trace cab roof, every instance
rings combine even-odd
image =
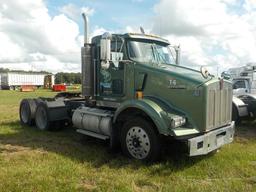
[[[126,38],[138,39],[149,40],[156,41],[166,44],[170,45],[168,44],[170,44],[169,41],[163,38],[156,35],[147,34],[137,33],[127,33],[123,35]]]
[[[118,36],[122,37],[126,39],[131,39],[142,40],[146,40],[155,41],[168,45],[170,45],[169,41],[165,39],[158,36],[149,34],[135,33],[126,33],[124,34],[111,34],[114,36]],[[97,35],[99,36],[96,36],[92,38],[93,40],[91,41],[97,40],[95,39],[100,39],[102,35]]]

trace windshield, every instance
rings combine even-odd
[[[169,46],[161,44],[152,43],[146,42],[148,43],[136,41],[129,41],[128,44],[128,51],[129,57],[133,60],[138,62],[149,63],[155,63],[160,64],[158,63],[167,64],[175,64],[175,56],[174,58],[175,53],[172,52]]]

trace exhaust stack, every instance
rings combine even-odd
[[[84,13],[82,13],[82,15],[84,22],[84,44],[88,44],[89,42],[89,36],[88,38],[89,34],[88,36],[89,29],[88,24],[89,23],[87,15]]]
[[[84,20],[84,45],[81,49],[81,54],[82,64],[81,69],[82,67],[82,94],[84,97],[91,98],[91,100],[94,96],[94,71],[95,71],[93,62],[93,58],[92,54],[93,46],[89,41],[89,33],[88,21],[88,17],[83,12],[82,16]]]

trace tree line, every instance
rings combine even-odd
[[[57,73],[55,76],[55,83],[58,84],[64,83],[73,84],[81,84],[81,73],[67,73],[59,72],[61,73]]]
[[[24,72],[28,73],[29,72],[36,74],[38,73],[51,74],[50,72],[44,71],[33,71],[29,70],[31,71],[19,70],[11,70],[7,68],[0,68],[0,72]]]

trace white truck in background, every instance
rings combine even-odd
[[[50,80],[51,87],[54,83],[54,75],[52,74],[36,72],[21,72],[10,71],[6,72],[1,72],[0,75],[0,88],[3,89],[14,90],[24,85],[31,85],[37,87],[42,87],[49,83],[48,80],[46,81],[46,77],[48,77],[47,79],[51,79]]]
[[[254,120],[256,117],[256,63],[248,63],[247,65],[240,67],[234,68],[230,68],[227,72],[223,72],[222,75],[225,79],[225,76],[232,79],[233,85],[233,101],[232,114],[232,118],[236,123],[240,123],[241,121],[245,119],[250,120]]]
[[[232,68],[227,71],[232,79],[233,83],[233,94],[239,96],[239,95],[250,94],[256,94],[256,63],[250,63],[245,66],[240,67],[236,68]]]

